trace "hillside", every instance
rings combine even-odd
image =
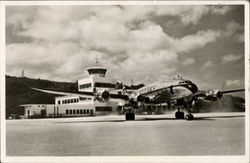
[[[16,114],[18,115],[23,114],[23,109],[18,105],[25,104],[54,104],[54,99],[55,95],[48,94],[40,92],[30,89],[30,87],[42,88],[46,89],[45,88],[49,89],[51,88],[61,90],[77,90],[77,84],[75,83],[63,82],[57,82],[46,80],[36,79],[32,79],[24,77],[22,78],[18,77],[6,76],[6,117],[8,117],[12,114]]]

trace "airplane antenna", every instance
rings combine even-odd
[[[24,70],[22,70],[22,73],[21,77],[24,77]]]
[[[98,67],[99,62],[98,58],[97,54],[95,60],[96,58],[96,67]]]

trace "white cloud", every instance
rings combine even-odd
[[[220,37],[221,36],[221,32],[220,31],[208,30],[206,31],[199,31],[195,34],[187,35],[179,39],[174,39],[172,47],[173,51],[178,52],[188,52],[194,49],[197,49],[205,46],[207,44],[216,41],[216,39]]]
[[[211,13],[215,14],[224,15],[225,14],[233,8],[230,6],[218,5],[216,6],[210,6],[210,9]]]
[[[193,58],[188,58],[186,59],[182,62],[182,65],[186,66],[189,65],[190,65],[196,62],[195,61]]]
[[[54,6],[44,7],[33,7],[29,8],[29,12],[18,12],[12,11],[12,14],[8,14],[7,24],[16,26],[16,31],[15,35],[20,35],[32,38],[32,43],[14,44],[7,45],[7,72],[14,73],[14,67],[19,67],[28,71],[35,77],[40,76],[39,71],[45,78],[57,78],[63,80],[75,80],[84,74],[85,68],[94,65],[96,54],[102,59],[103,65],[107,66],[116,78],[127,80],[130,76],[139,80],[147,78],[150,79],[157,72],[166,76],[176,71],[179,53],[189,53],[194,50],[205,47],[208,44],[216,41],[221,35],[220,30],[205,30],[197,31],[179,38],[175,38],[165,33],[162,28],[153,18],[160,16],[176,16],[185,25],[198,23],[202,16],[209,13],[218,14],[223,14],[227,12],[225,8],[218,9],[208,6],[73,6]],[[193,58],[189,58],[180,63],[185,66],[195,63]],[[205,63],[205,68],[211,66],[211,63]]]
[[[224,32],[224,35],[229,38],[233,40],[235,40],[239,42],[244,42],[244,26],[233,20],[234,21],[229,21],[231,22],[227,23],[226,28]]]
[[[231,62],[237,61],[238,60],[242,58],[244,56],[242,55],[237,55],[229,54],[222,57],[222,62],[226,63]]]
[[[200,70],[204,70],[210,68],[215,67],[215,65],[212,61],[208,60],[210,61],[206,61],[203,65]]]
[[[235,79],[233,80],[228,80],[226,81],[224,87],[225,85],[225,88],[231,89],[244,88],[244,79]]]

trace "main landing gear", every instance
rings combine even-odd
[[[184,112],[181,111],[177,111],[175,114],[175,118],[178,119],[184,119]]]
[[[128,120],[135,120],[135,115],[131,110],[130,108],[127,113],[125,115],[125,119]]]
[[[187,113],[186,116],[183,111],[180,111],[179,107],[178,110],[175,114],[175,118],[178,119],[184,119],[185,118],[187,120],[193,120],[194,118],[194,117],[191,113]]]
[[[135,120],[135,114],[133,113],[126,113],[125,116],[126,120]]]

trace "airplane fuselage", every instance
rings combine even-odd
[[[167,101],[173,101],[179,99],[185,98],[185,99],[191,96],[198,91],[198,87],[192,82],[188,80],[178,79],[171,79],[173,80],[165,81],[158,81],[145,86],[137,90],[131,94],[131,97],[136,98],[140,95],[143,96],[144,96],[149,98],[151,103],[155,103],[155,104],[159,103],[163,103]]]

